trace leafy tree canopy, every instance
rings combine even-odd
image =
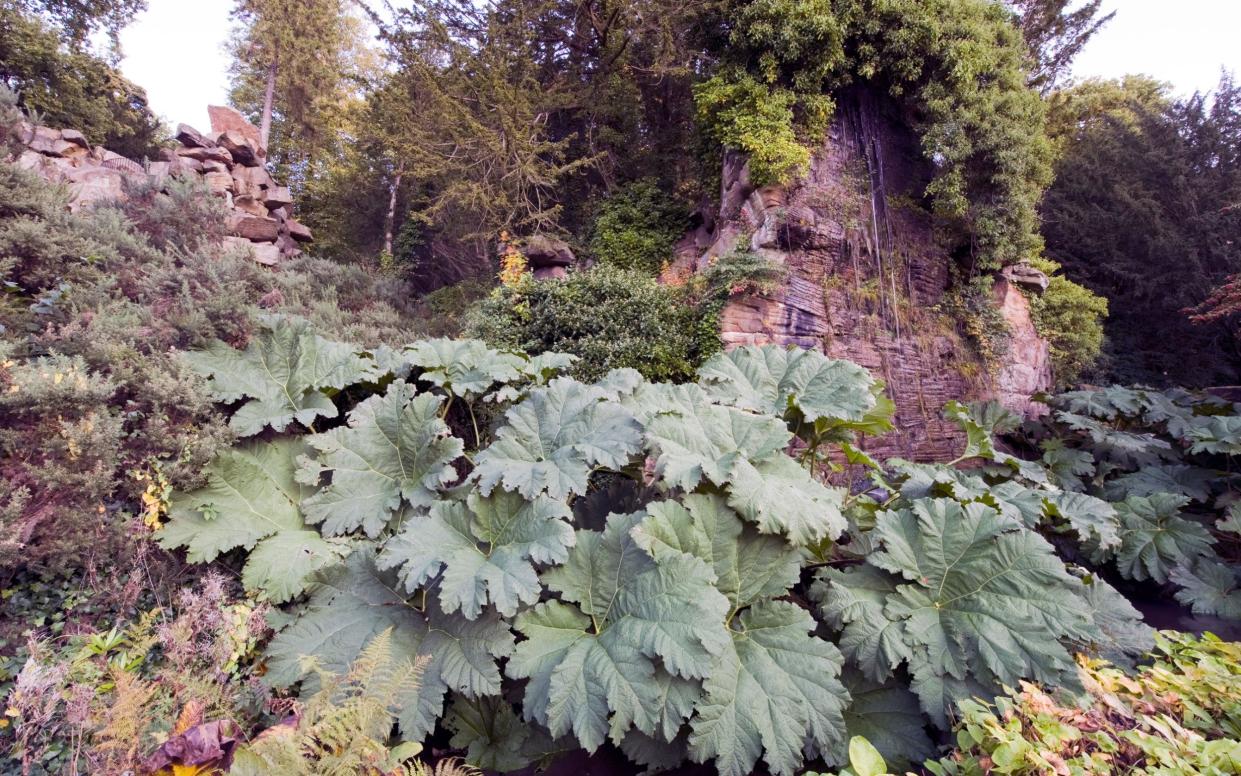
[[[20,106],[46,125],[80,130],[91,142],[132,158],[154,157],[165,133],[148,106],[145,91],[123,77],[115,66],[89,52],[80,39],[98,26],[107,24],[114,33],[142,4],[119,0],[115,3],[102,0],[97,3],[0,3],[0,81],[18,94]],[[58,18],[63,29],[47,19]]]

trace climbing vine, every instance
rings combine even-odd
[[[998,3],[981,0],[753,0],[735,3],[729,12],[730,29],[724,67],[694,91],[700,120],[709,136],[725,145],[751,154],[751,178],[758,185],[786,182],[807,166],[811,147],[820,143],[835,101],[848,86],[860,86],[889,93],[909,116],[935,173],[925,192],[944,226],[957,233],[965,262],[973,272],[994,269],[1036,256],[1041,249],[1035,207],[1050,178],[1052,148],[1044,133],[1044,105],[1038,94],[1026,86],[1025,49],[1010,12]]]

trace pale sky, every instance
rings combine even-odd
[[[1144,73],[1172,83],[1176,92],[1181,95],[1214,89],[1222,67],[1241,73],[1241,0],[1107,0],[1108,10],[1119,10],[1115,19],[1091,41],[1074,66],[1074,77],[1115,77],[1129,73]],[[125,57],[121,66],[126,76],[146,89],[153,109],[171,124],[185,122],[207,132],[206,105],[226,101],[228,59],[222,48],[230,29],[231,0],[148,0],[150,6],[120,36]]]

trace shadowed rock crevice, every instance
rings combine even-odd
[[[733,297],[721,315],[721,333],[726,345],[777,343],[807,347],[863,365],[884,381],[896,405],[895,432],[867,444],[873,454],[927,460],[950,460],[961,448],[960,430],[940,417],[940,408],[950,400],[997,398],[1016,410],[1029,411],[1029,395],[1052,387],[1047,343],[1035,333],[1026,297],[1015,286],[1034,282],[1019,273],[996,279],[995,302],[1010,329],[1011,344],[1004,362],[989,371],[958,333],[955,320],[936,309],[950,287],[951,250],[938,235],[922,194],[933,172],[906,120],[888,103],[862,90],[843,94],[824,145],[813,155],[808,172],[789,185],[754,188],[743,157],[729,153],[724,160],[719,211],[703,215],[703,226],[679,244],[677,265],[680,270],[701,270],[719,257],[748,250],[788,269],[784,285],[772,294]]]

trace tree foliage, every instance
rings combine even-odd
[[[0,82],[18,94],[20,107],[29,112],[36,112],[42,124],[79,130],[92,142],[131,158],[155,157],[165,132],[149,107],[144,89],[125,79],[115,65],[94,54],[83,44],[83,37],[101,25],[115,32],[142,4],[128,0],[102,0],[84,3],[0,2]],[[62,24],[59,28],[48,20],[54,17]]]
[[[1090,0],[1080,4],[1066,0],[1005,0],[1018,16],[1019,26],[1031,56],[1030,83],[1045,95],[1057,87],[1067,73],[1072,62],[1094,35],[1116,15],[1116,11],[1101,15],[1103,0]]]
[[[1160,84],[1132,76],[1120,82],[1087,82],[1053,97],[1051,125],[1062,152],[1057,165],[1057,177],[1042,206],[1048,257],[1059,264],[1068,278],[1109,301],[1105,374],[1119,381],[1197,386],[1235,381],[1236,343],[1225,324],[1206,316],[1196,327],[1181,310],[1199,304],[1241,267],[1237,252],[1238,218],[1235,204],[1238,184],[1238,89],[1226,78],[1212,97],[1198,95],[1176,102]]]

